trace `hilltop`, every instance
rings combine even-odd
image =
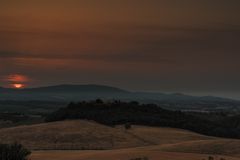
[[[125,148],[131,148],[147,146],[179,143],[182,142],[200,140],[205,140],[214,139],[209,137],[200,135],[192,132],[177,129],[165,128],[161,128],[138,126],[133,126],[132,129],[127,131],[123,126],[118,126],[114,128],[99,124],[91,121],[76,120],[74,121],[66,121],[47,123],[25,126],[14,127],[0,130],[0,139],[1,143],[7,143],[16,141],[22,144],[31,149],[44,150],[48,149],[49,150],[77,150],[75,149],[94,150],[116,149]]]

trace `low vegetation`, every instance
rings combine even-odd
[[[138,158],[133,158],[129,160],[150,160],[146,157],[142,157]]]
[[[208,160],[227,160],[224,158],[215,158],[212,156],[210,156],[206,159]],[[205,160],[205,159],[201,159],[204,160]]]
[[[122,124],[126,124],[126,127],[129,128],[128,124],[154,126],[169,127],[185,129],[193,131],[199,133],[211,136],[223,137],[232,138],[240,138],[240,120],[239,116],[232,116],[220,115],[216,118],[215,116],[211,117],[211,114],[204,113],[198,114],[193,114],[185,112],[177,111],[172,111],[164,109],[154,104],[140,104],[137,102],[123,102],[119,101],[109,102],[104,102],[101,100],[97,100],[95,101],[74,103],[70,103],[67,107],[59,109],[59,110],[47,116],[46,121],[49,122],[65,120],[70,119],[79,119],[92,120],[106,125],[113,126]],[[204,118],[209,115],[208,119]]]
[[[20,144],[15,143],[13,144],[0,144],[0,160],[27,160],[29,155],[31,154],[31,152],[25,148]]]
[[[29,115],[18,113],[12,113],[14,112],[10,113],[6,112],[7,113],[0,113],[0,129],[2,128],[6,128],[11,127],[23,125],[35,124],[43,122],[44,120],[43,116],[39,115]]]

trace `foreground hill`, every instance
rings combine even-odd
[[[92,122],[86,121],[63,121],[65,122],[60,122],[41,124],[29,126],[16,127],[12,128],[4,129],[0,130],[0,141],[3,143],[7,143],[16,141],[31,149],[44,150],[48,149],[51,150],[57,149],[60,150],[68,149],[66,150],[83,149],[95,149],[99,150],[104,149],[123,148],[130,147],[143,146],[148,144],[120,130],[109,127]]]
[[[46,149],[54,150],[65,149],[114,149],[123,148],[138,147],[155,145],[162,144],[172,144],[189,141],[200,140],[207,140],[211,138],[190,132],[182,130],[166,128],[157,128],[151,127],[135,126],[130,130],[126,130],[123,127],[119,126],[115,128],[105,126],[94,122],[86,121],[80,121],[66,121],[49,123],[27,126],[16,127],[5,129],[0,129],[0,141],[3,143],[13,142],[16,141],[21,143],[27,147],[31,149],[45,150]]]
[[[148,157],[149,160],[207,160],[209,156],[208,154],[201,154],[183,153],[163,152],[154,150],[144,149],[139,149],[135,148],[133,149],[116,150],[100,151],[45,151],[33,152],[33,154],[31,157],[32,160],[129,160],[139,158]],[[221,160],[221,158],[227,160],[240,160],[240,158],[228,156],[214,155],[215,160]]]
[[[42,151],[34,152],[32,158],[34,160],[43,159],[48,160],[59,160],[63,159],[74,160],[88,160],[96,159],[100,160],[105,158],[109,160],[121,159],[121,160],[146,156],[153,160],[169,159],[174,160],[197,160],[205,158],[206,160],[208,155],[226,155],[228,160],[234,160],[238,158],[230,158],[232,157],[240,157],[240,141],[232,139],[224,139],[204,136],[191,132],[185,130],[169,128],[148,127],[144,126],[132,126],[132,129],[126,131],[123,126],[109,127],[90,121],[74,120],[76,121],[66,121],[47,123],[42,124],[9,128],[0,130],[0,139],[1,143],[5,143],[17,141],[23,144],[30,149],[41,150],[70,150],[68,151]],[[89,150],[87,151],[69,151],[71,150]]]
[[[214,154],[219,154],[233,156],[240,156],[240,140],[222,139],[218,139],[214,140],[206,140],[187,142],[181,143],[164,146],[161,146],[160,149],[162,151],[173,152],[192,153]]]

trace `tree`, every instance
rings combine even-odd
[[[208,160],[214,160],[214,157],[210,156],[209,155]]]
[[[99,99],[96,99],[96,103],[99,104],[103,104],[104,103],[103,100]]]

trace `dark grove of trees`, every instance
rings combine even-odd
[[[0,144],[0,160],[27,160],[29,155],[31,154],[31,152],[25,148],[20,144],[15,143],[13,144]]]
[[[199,133],[211,136],[223,137],[232,138],[240,138],[240,116],[231,117],[224,115],[221,117],[216,118],[210,114],[206,113],[196,114],[192,114],[179,111],[172,111],[160,108],[160,107],[154,104],[140,104],[137,102],[124,102],[118,101],[108,102],[104,102],[101,100],[97,100],[95,101],[74,103],[70,103],[66,108],[62,108],[46,117],[46,122],[58,121],[70,119],[77,119],[92,120],[97,122],[103,124],[111,126],[123,124],[128,124],[153,126],[170,127],[185,129],[193,131]]]

